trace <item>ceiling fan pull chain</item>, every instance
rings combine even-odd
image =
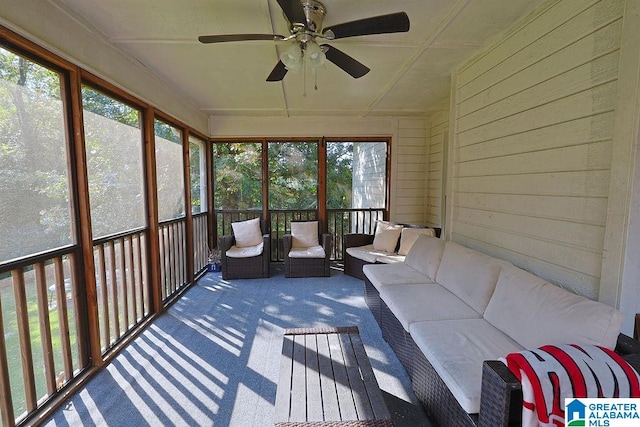
[[[317,69],[314,68],[313,70],[314,78],[314,88],[317,92],[318,89],[317,80]]]
[[[303,52],[303,97],[307,97],[306,88],[306,60],[304,57],[304,49]]]

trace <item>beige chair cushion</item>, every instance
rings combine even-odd
[[[307,248],[317,246],[319,245],[318,234],[318,221],[307,221],[305,222],[291,222],[292,247],[297,248]]]
[[[401,230],[400,245],[398,252],[399,255],[407,255],[409,251],[420,235],[426,235],[431,237],[435,237],[435,230],[430,228],[412,228],[406,227]]]
[[[232,258],[246,258],[258,256],[263,253],[264,243],[262,240],[261,243],[255,246],[239,247],[235,245],[230,248],[226,253],[226,256]]]
[[[527,349],[534,349],[544,345],[574,344],[585,345],[598,345],[613,349],[621,329],[624,316],[621,312],[609,306],[572,293],[514,266],[502,268],[494,293],[484,314],[486,320],[503,331]]]
[[[384,251],[390,253],[394,253],[403,227],[404,226],[391,224],[389,222],[378,220],[374,237],[373,244],[374,249]]]
[[[324,250],[322,246],[318,245],[317,246],[305,247],[294,247],[290,250],[289,255],[290,258],[319,258],[324,259],[326,255]]]
[[[231,223],[235,240],[235,246],[239,247],[239,248],[255,246],[260,244],[263,240],[260,225],[260,218],[256,218],[254,219]]]

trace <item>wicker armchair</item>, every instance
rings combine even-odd
[[[269,278],[270,252],[270,234],[262,234],[263,246],[263,250],[260,255],[241,258],[228,257],[226,253],[235,243],[235,239],[234,235],[225,235],[219,238],[219,247],[221,254],[221,264],[222,276],[223,280],[234,279]]]
[[[284,263],[285,277],[326,277],[330,276],[331,235],[327,233],[320,235],[319,243],[324,251],[324,258],[306,257],[290,257],[289,254],[293,246],[293,240],[294,238],[292,234],[286,234],[283,236],[284,258]]]

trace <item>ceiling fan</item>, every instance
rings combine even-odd
[[[388,33],[407,32],[410,26],[409,19],[405,12],[400,12],[356,20],[323,28],[322,25],[326,12],[325,6],[317,0],[277,0],[288,22],[290,34],[286,36],[275,34],[239,34],[203,35],[197,39],[202,43],[213,43],[255,40],[266,40],[280,42],[291,42],[280,55],[280,59],[266,80],[271,81],[281,81],[289,71],[297,72],[307,64],[314,70],[325,64],[325,59],[331,62],[355,78],[359,78],[368,73],[370,69],[344,52],[328,44],[318,44],[317,39],[329,41],[349,37]]]

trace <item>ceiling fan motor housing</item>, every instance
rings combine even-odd
[[[291,33],[300,32],[308,32],[319,33],[322,29],[323,20],[326,14],[326,7],[321,3],[314,0],[302,0],[301,2],[307,22],[305,23],[292,22]]]

